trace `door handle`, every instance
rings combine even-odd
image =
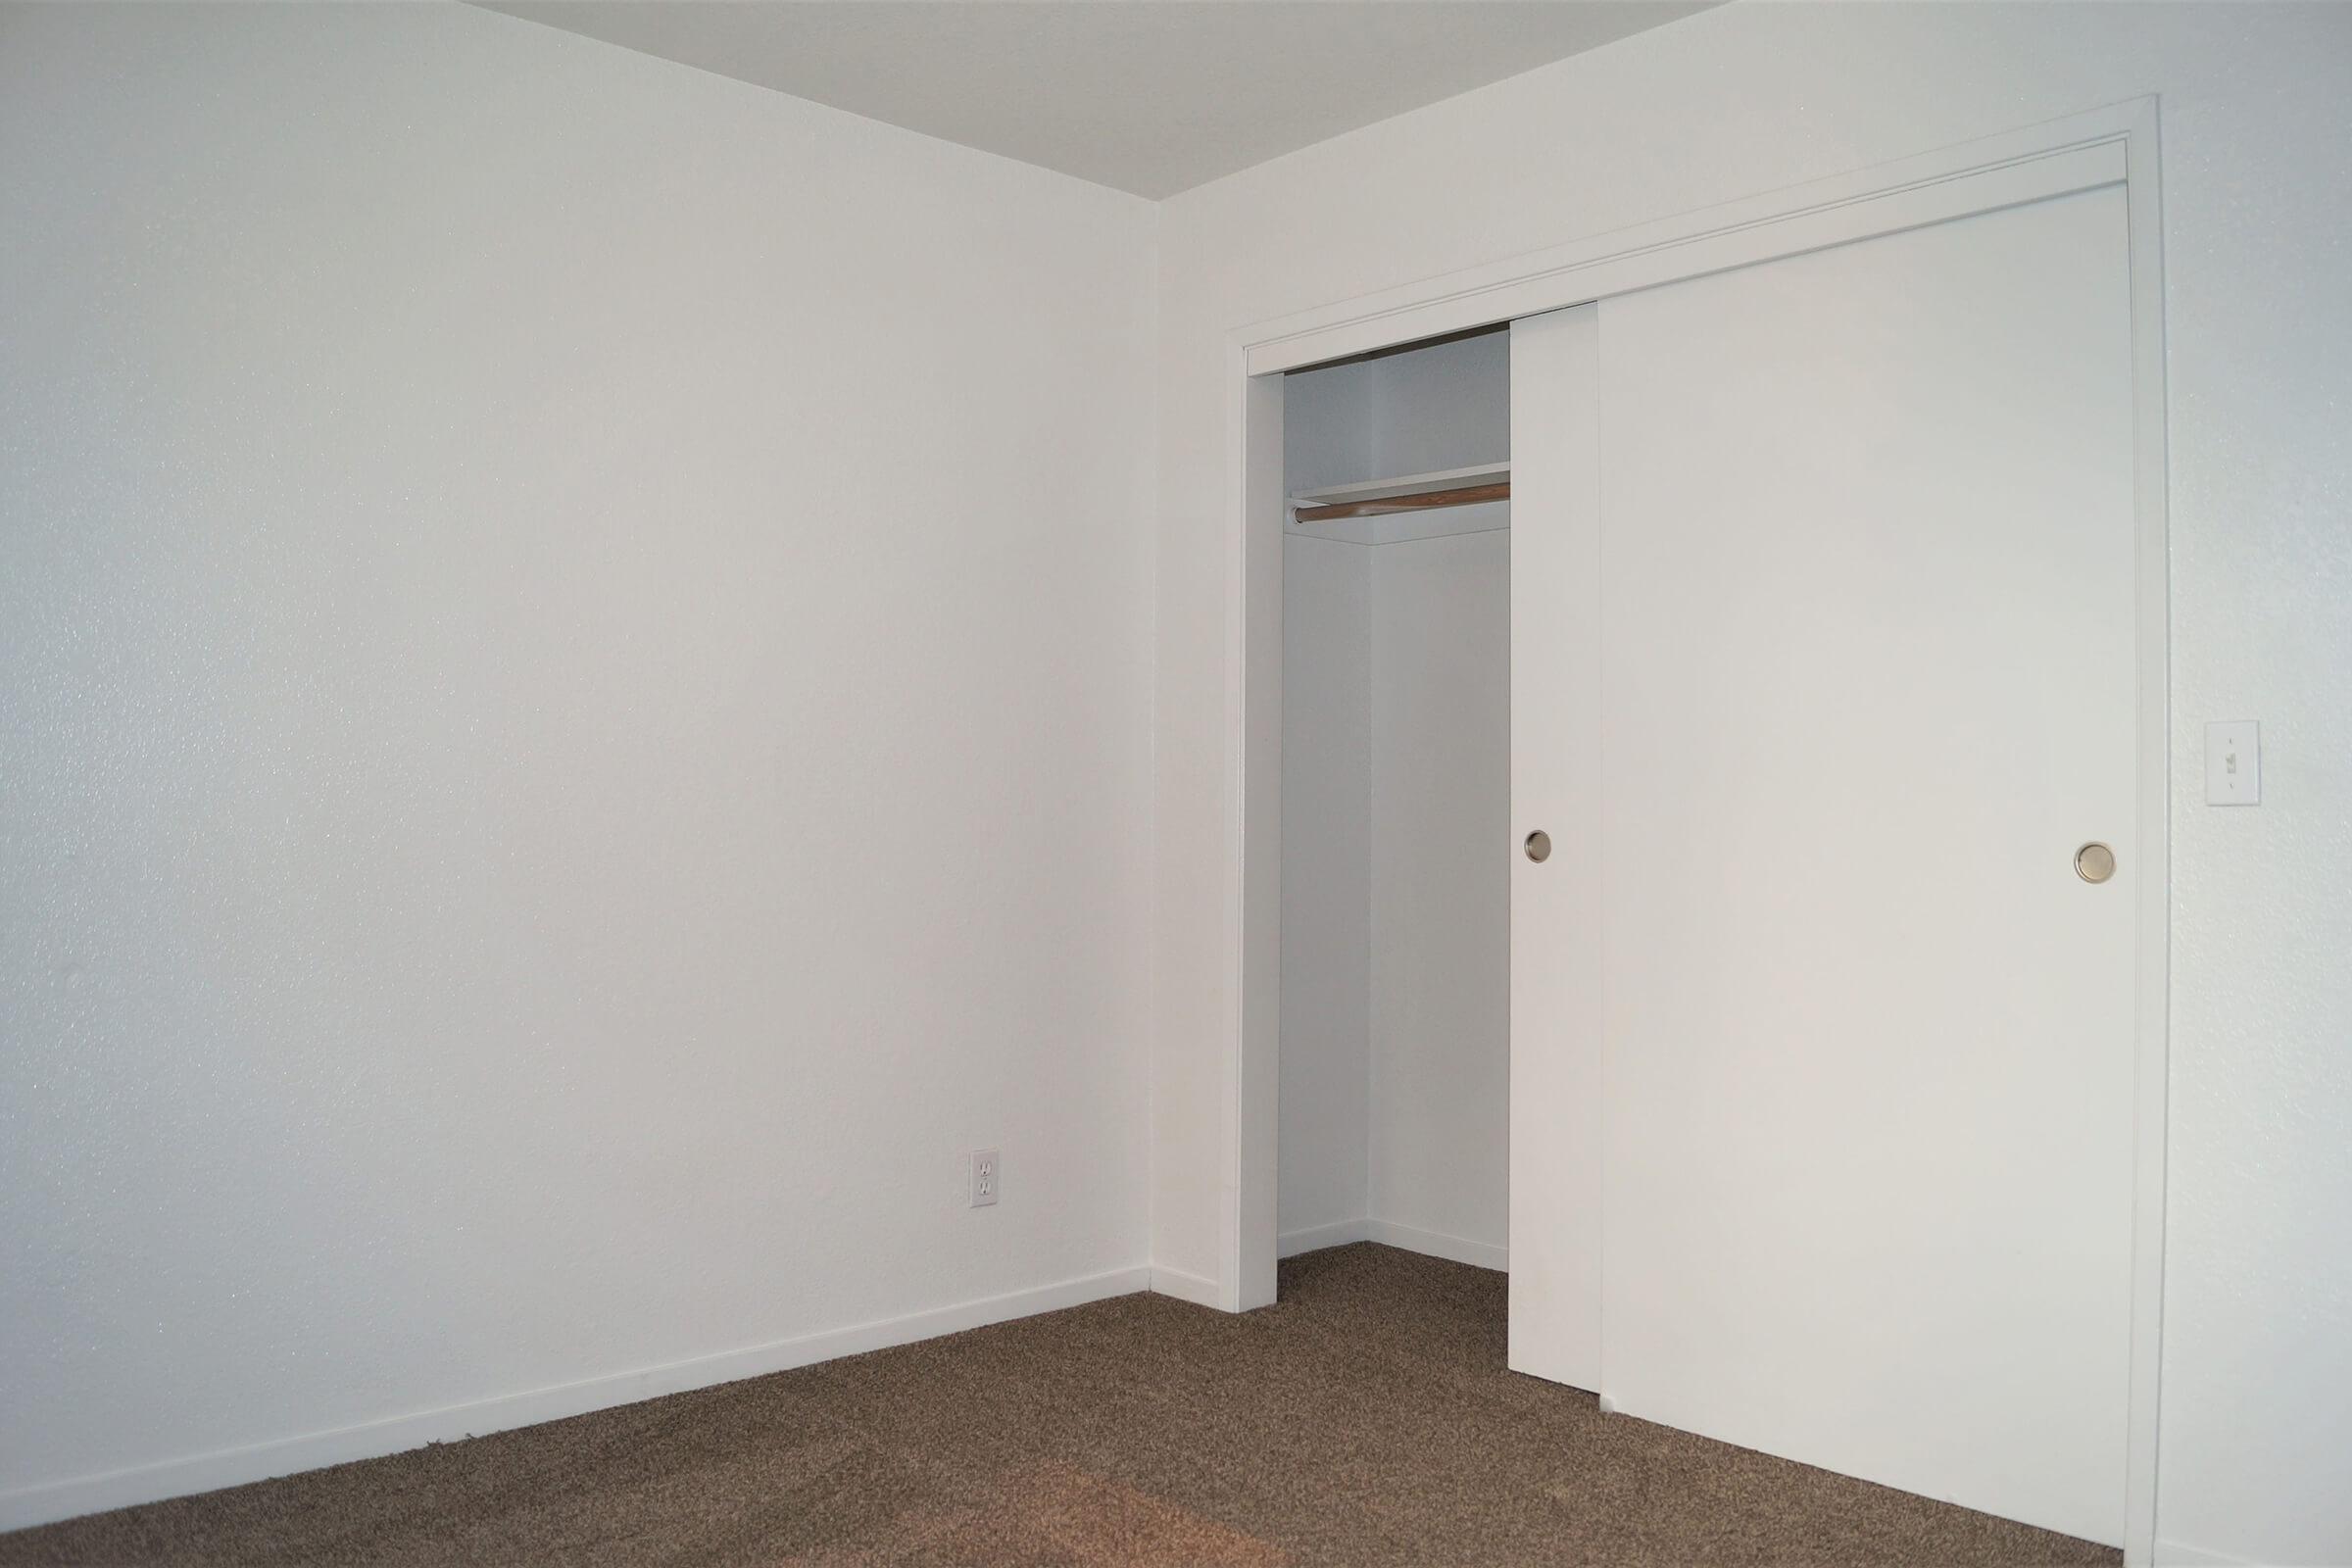
[[[1547,859],[1551,850],[1551,842],[1547,833],[1539,829],[1529,833],[1524,842],[1524,851],[1529,860],[1540,863]]]

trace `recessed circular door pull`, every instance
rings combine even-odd
[[[1540,863],[1547,859],[1551,850],[1551,842],[1546,832],[1539,829],[1532,832],[1527,836],[1524,846],[1527,857],[1531,861]]]
[[[2098,884],[2106,882],[2114,875],[2117,865],[2115,854],[2109,846],[2094,841],[2081,846],[2075,858],[2075,867],[2079,876],[2087,883]]]

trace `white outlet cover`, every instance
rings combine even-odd
[[[998,1151],[975,1151],[970,1157],[970,1206],[977,1207],[997,1204],[1001,1191],[1001,1157]]]
[[[2206,793],[2209,806],[2251,806],[2261,804],[2259,721],[2240,720],[2209,722],[2206,727]]]

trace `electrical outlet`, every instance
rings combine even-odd
[[[976,1207],[997,1204],[1000,1192],[1000,1152],[994,1150],[976,1151],[970,1155],[970,1206]]]

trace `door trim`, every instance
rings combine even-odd
[[[1245,325],[1227,333],[1226,562],[1228,794],[1223,942],[1233,1001],[1222,1075],[1228,1091],[1217,1181],[1223,1200],[1219,1304],[1234,1311],[1271,1302],[1275,1290],[1280,930],[1281,579],[1280,371],[1925,224],[2117,183],[2126,186],[2132,305],[2138,643],[2138,878],[2134,1099],[2134,1185],[2125,1559],[2135,1568],[2152,1562],[2155,1536],[2166,1157],[2170,844],[2167,450],[2157,99],[2146,96],[2018,130]]]
[[[2128,176],[2130,125],[2116,123],[2115,111],[2098,112],[1646,223],[1246,327],[1239,332],[1250,375],[1267,374],[1844,243],[2124,181]]]

